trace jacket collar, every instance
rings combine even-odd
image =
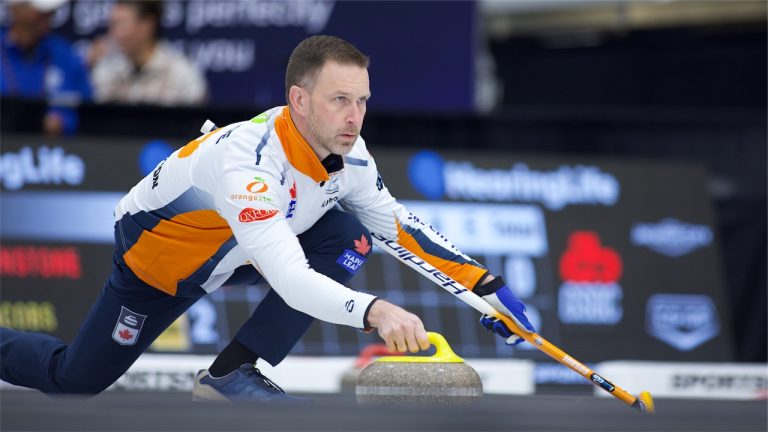
[[[292,166],[318,183],[324,182],[329,180],[329,175],[322,163],[304,138],[299,132],[292,120],[289,109],[286,105],[275,120],[274,127],[289,162]]]

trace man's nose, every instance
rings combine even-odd
[[[360,106],[356,104],[352,104],[347,114],[347,124],[359,125],[362,121],[364,113]]]

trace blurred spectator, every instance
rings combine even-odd
[[[56,9],[64,4],[67,0],[9,0],[10,23],[7,28],[0,29],[0,95],[9,96],[46,99],[50,104],[43,121],[42,130],[51,135],[74,132],[78,122],[76,107],[80,101],[91,99],[91,92],[87,72],[82,62],[68,42],[57,36],[51,34],[51,20]]]
[[[198,105],[205,101],[207,92],[205,79],[195,65],[180,53],[158,39],[163,10],[161,1],[156,0],[138,1],[118,0],[112,7],[108,38],[102,39],[94,43],[89,54],[89,60],[93,65],[92,75],[97,102],[140,103],[164,105]]]

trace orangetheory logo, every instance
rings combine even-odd
[[[275,209],[271,210],[258,209],[248,208],[244,208],[239,214],[239,221],[245,223],[265,220],[270,218],[276,215],[279,212]]]
[[[268,191],[268,186],[263,178],[257,177],[253,177],[256,181],[248,184],[246,187],[247,191],[253,193],[262,193]]]

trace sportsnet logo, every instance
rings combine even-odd
[[[121,345],[135,345],[145,320],[148,316],[144,315],[138,314],[122,306],[121,307],[121,312],[113,331],[112,338]]]
[[[655,294],[648,300],[646,311],[646,327],[648,333],[680,351],[689,351],[718,335],[720,331],[720,327],[716,309],[711,297],[704,295],[689,295]]]
[[[685,223],[672,218],[668,218],[656,223],[638,223],[633,226],[631,232],[631,242],[637,246],[645,246],[657,252],[670,257],[678,257],[690,253],[696,249],[708,246],[712,243],[713,237],[712,229],[705,225],[697,225]]]

